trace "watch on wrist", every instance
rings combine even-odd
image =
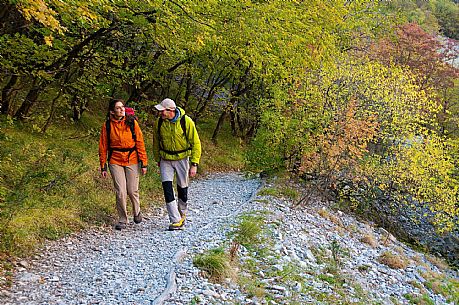
[[[198,164],[193,162],[191,164],[192,166],[196,166],[197,168]]]

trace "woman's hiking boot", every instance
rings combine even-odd
[[[114,228],[116,229],[114,230],[119,230],[126,229],[126,223],[124,223],[120,222],[116,224]]]
[[[140,211],[139,212],[138,214],[134,216],[134,223],[138,224],[142,222],[143,220],[143,218]]]

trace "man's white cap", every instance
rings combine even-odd
[[[174,109],[176,108],[176,104],[175,103],[172,99],[168,98],[165,98],[161,103],[154,106],[158,111],[162,111],[166,109]]]

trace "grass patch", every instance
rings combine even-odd
[[[447,270],[449,267],[449,265],[442,259],[433,255],[426,255],[426,259],[431,263],[441,270]]]
[[[254,213],[244,214],[245,215],[240,216],[240,222],[235,226],[233,231],[229,234],[232,239],[236,242],[244,246],[249,249],[252,249],[263,242],[262,234],[265,228],[265,219],[262,215]]]
[[[234,271],[232,267],[230,262],[230,258],[223,248],[215,248],[217,249],[212,249],[204,253],[196,255],[193,260],[193,264],[200,269],[205,272],[210,279],[215,281],[220,282],[226,278],[234,278]]]
[[[431,290],[436,294],[439,294],[445,297],[448,303],[459,304],[459,280],[451,278],[435,278],[437,279],[432,279],[425,282],[424,285],[427,288]]]
[[[259,280],[255,278],[247,276],[240,276],[238,279],[238,283],[248,295],[250,297],[256,297],[260,299],[265,298],[266,298],[267,294],[267,292],[265,288],[265,284],[264,284]]]
[[[215,126],[217,120],[207,119],[198,120],[197,129],[201,140],[202,152],[201,161],[198,169],[199,173],[234,171],[242,171],[245,167],[245,162],[244,155],[246,148],[245,143],[238,138],[232,136],[229,124],[224,124],[217,139],[216,143],[212,142],[211,139]]]
[[[393,253],[389,251],[384,251],[378,258],[378,262],[379,262],[388,266],[393,269],[405,269],[408,265],[407,259],[404,255],[398,254],[398,255]]]
[[[378,244],[373,234],[371,233],[367,233],[369,234],[365,234],[360,240],[364,243],[367,244],[373,248],[375,248],[379,245]]]
[[[270,181],[275,185],[271,187],[266,187],[260,190],[258,193],[259,196],[270,196],[278,198],[284,198],[289,199],[293,201],[299,198],[300,194],[295,185],[291,182],[290,178],[286,173],[284,177],[280,174],[280,176],[276,176],[276,180]]]
[[[0,290],[2,287],[6,287],[10,286],[12,282],[13,272],[14,267],[10,260],[10,257],[3,253],[0,253]]]
[[[260,190],[258,193],[259,196],[270,196],[280,198],[286,198],[294,200],[294,199],[298,198],[299,194],[296,190],[291,188],[285,187],[277,188],[270,187]]]
[[[82,227],[82,225],[78,215],[78,211],[61,208],[37,208],[26,211],[28,213],[20,213],[16,215],[10,220],[9,224],[3,232],[3,236],[2,251],[15,252],[26,253],[32,251],[45,239],[54,240]]]
[[[405,298],[410,301],[411,304],[426,305],[435,305],[435,302],[430,298],[428,294],[416,295],[411,294],[407,294],[406,293]]]
[[[263,234],[265,226],[265,220],[262,215],[252,214],[247,214],[240,216],[241,220],[233,229],[229,234],[230,239],[232,240],[230,250],[230,257],[233,261],[236,259],[240,246],[244,246],[246,248],[250,250],[254,250],[258,248],[263,242]]]
[[[268,187],[260,190],[257,194],[259,196],[271,196],[275,197],[279,196],[279,192],[278,189],[270,187]]]

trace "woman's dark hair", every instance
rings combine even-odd
[[[123,99],[111,99],[109,103],[107,115],[107,119],[110,119],[110,111],[114,111],[116,103],[120,102],[124,105],[125,103]]]

